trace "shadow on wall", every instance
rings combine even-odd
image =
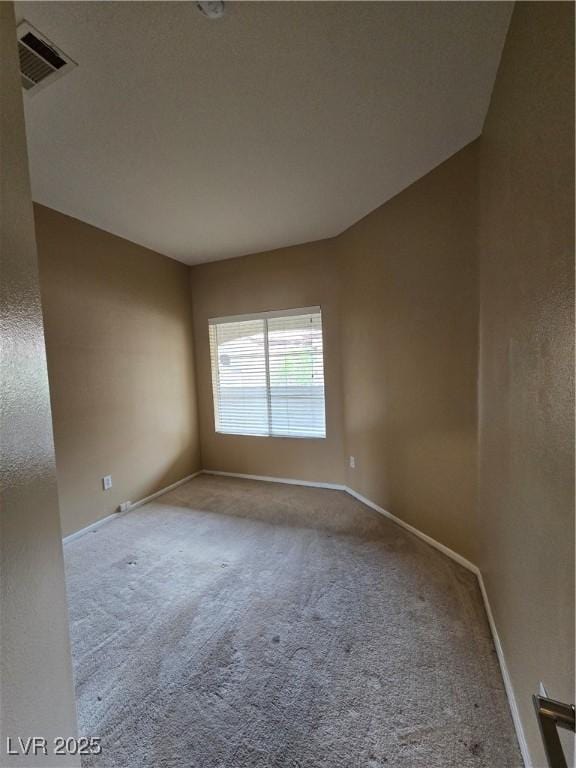
[[[121,502],[138,500],[200,469],[196,406],[192,317],[187,266],[44,207],[36,205],[35,210],[47,350],[62,523],[65,535],[72,533],[114,512]],[[104,493],[100,478],[112,475],[112,488]]]
[[[372,501],[474,562],[476,493],[478,325],[476,217],[478,142],[474,142],[342,234],[337,240],[343,284],[341,325],[347,454],[356,456],[356,470],[348,469],[347,484]]]
[[[355,453],[356,469],[349,469],[349,485],[362,494],[362,488],[370,488],[371,495],[366,494],[370,500],[378,499],[378,505],[472,561],[473,554],[470,539],[470,499],[475,497],[477,483],[475,468],[477,447],[474,435],[467,430],[423,430],[389,425],[385,438],[377,425],[371,429],[352,428],[349,438],[351,444],[363,447]],[[373,462],[376,455],[379,462]]]

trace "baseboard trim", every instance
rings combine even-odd
[[[253,480],[276,483],[313,487],[343,491],[347,489],[344,485],[331,483],[308,481],[289,478],[284,478],[229,472],[204,469],[200,473],[211,475]]]
[[[115,518],[124,513],[115,512],[103,518],[102,518],[87,526],[73,533],[63,537],[63,544],[67,544],[75,540],[96,529]]]
[[[478,574],[479,572],[477,566],[459,554],[408,523],[399,518],[362,495],[350,487],[345,487],[344,490],[356,499],[414,535],[473,573]]]
[[[456,552],[386,510],[350,487],[338,484],[307,481],[302,480],[245,474],[212,470],[202,470],[201,474],[206,474],[288,484],[331,489],[344,491],[359,501],[419,538],[477,576],[478,581],[502,676],[511,714],[523,761],[525,768],[533,768],[508,668],[480,569],[473,563]]]
[[[478,566],[423,532],[394,515],[350,487],[340,484],[300,480],[291,478],[282,478],[203,469],[184,478],[150,495],[131,504],[127,512],[136,509],[202,474],[320,488],[345,492],[425,542],[476,575],[479,585],[493,640],[518,741],[525,768],[533,768],[508,668],[481,572]],[[63,543],[68,543],[97,528],[124,513],[116,512],[64,538]]]
[[[533,768],[532,763],[519,712],[513,686],[500,639],[483,579],[481,571],[477,568],[477,576],[493,640],[497,655],[507,697],[512,718],[525,768]]]
[[[162,495],[191,480],[202,473],[198,471],[175,482],[144,498],[130,504],[128,508],[122,512],[118,511],[98,520],[91,524],[63,538],[63,544],[66,544],[94,530],[116,518],[145,504]]]
[[[131,503],[128,511],[131,511],[137,508],[178,487],[188,482],[202,473],[202,469],[183,478],[135,502]]]
[[[502,676],[515,731],[525,768],[533,768],[519,712],[511,679],[489,600],[481,572],[478,566],[436,540],[390,513],[373,502],[347,486],[346,492],[424,541],[464,567],[476,575],[481,593]]]
[[[477,567],[472,563],[457,553],[394,515],[346,485],[341,484],[310,481],[288,478],[255,475],[204,469],[200,473],[211,475],[278,483],[344,491],[361,502],[415,535],[474,573],[478,572]]]

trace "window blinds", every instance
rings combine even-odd
[[[325,411],[322,324],[320,307],[208,320],[209,328],[215,423],[216,431],[229,434],[318,438],[325,438]]]

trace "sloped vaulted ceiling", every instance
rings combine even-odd
[[[34,200],[187,263],[215,260],[335,236],[480,135],[512,8],[507,2],[228,2],[225,17],[214,22],[201,15],[193,2],[22,2],[16,11],[79,63],[78,67],[40,92],[26,97],[26,115]]]

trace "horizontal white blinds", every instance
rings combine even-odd
[[[216,431],[231,434],[324,438],[325,434],[325,413],[322,324],[320,307],[286,312],[274,312],[258,315],[210,320],[209,325],[214,406]]]

